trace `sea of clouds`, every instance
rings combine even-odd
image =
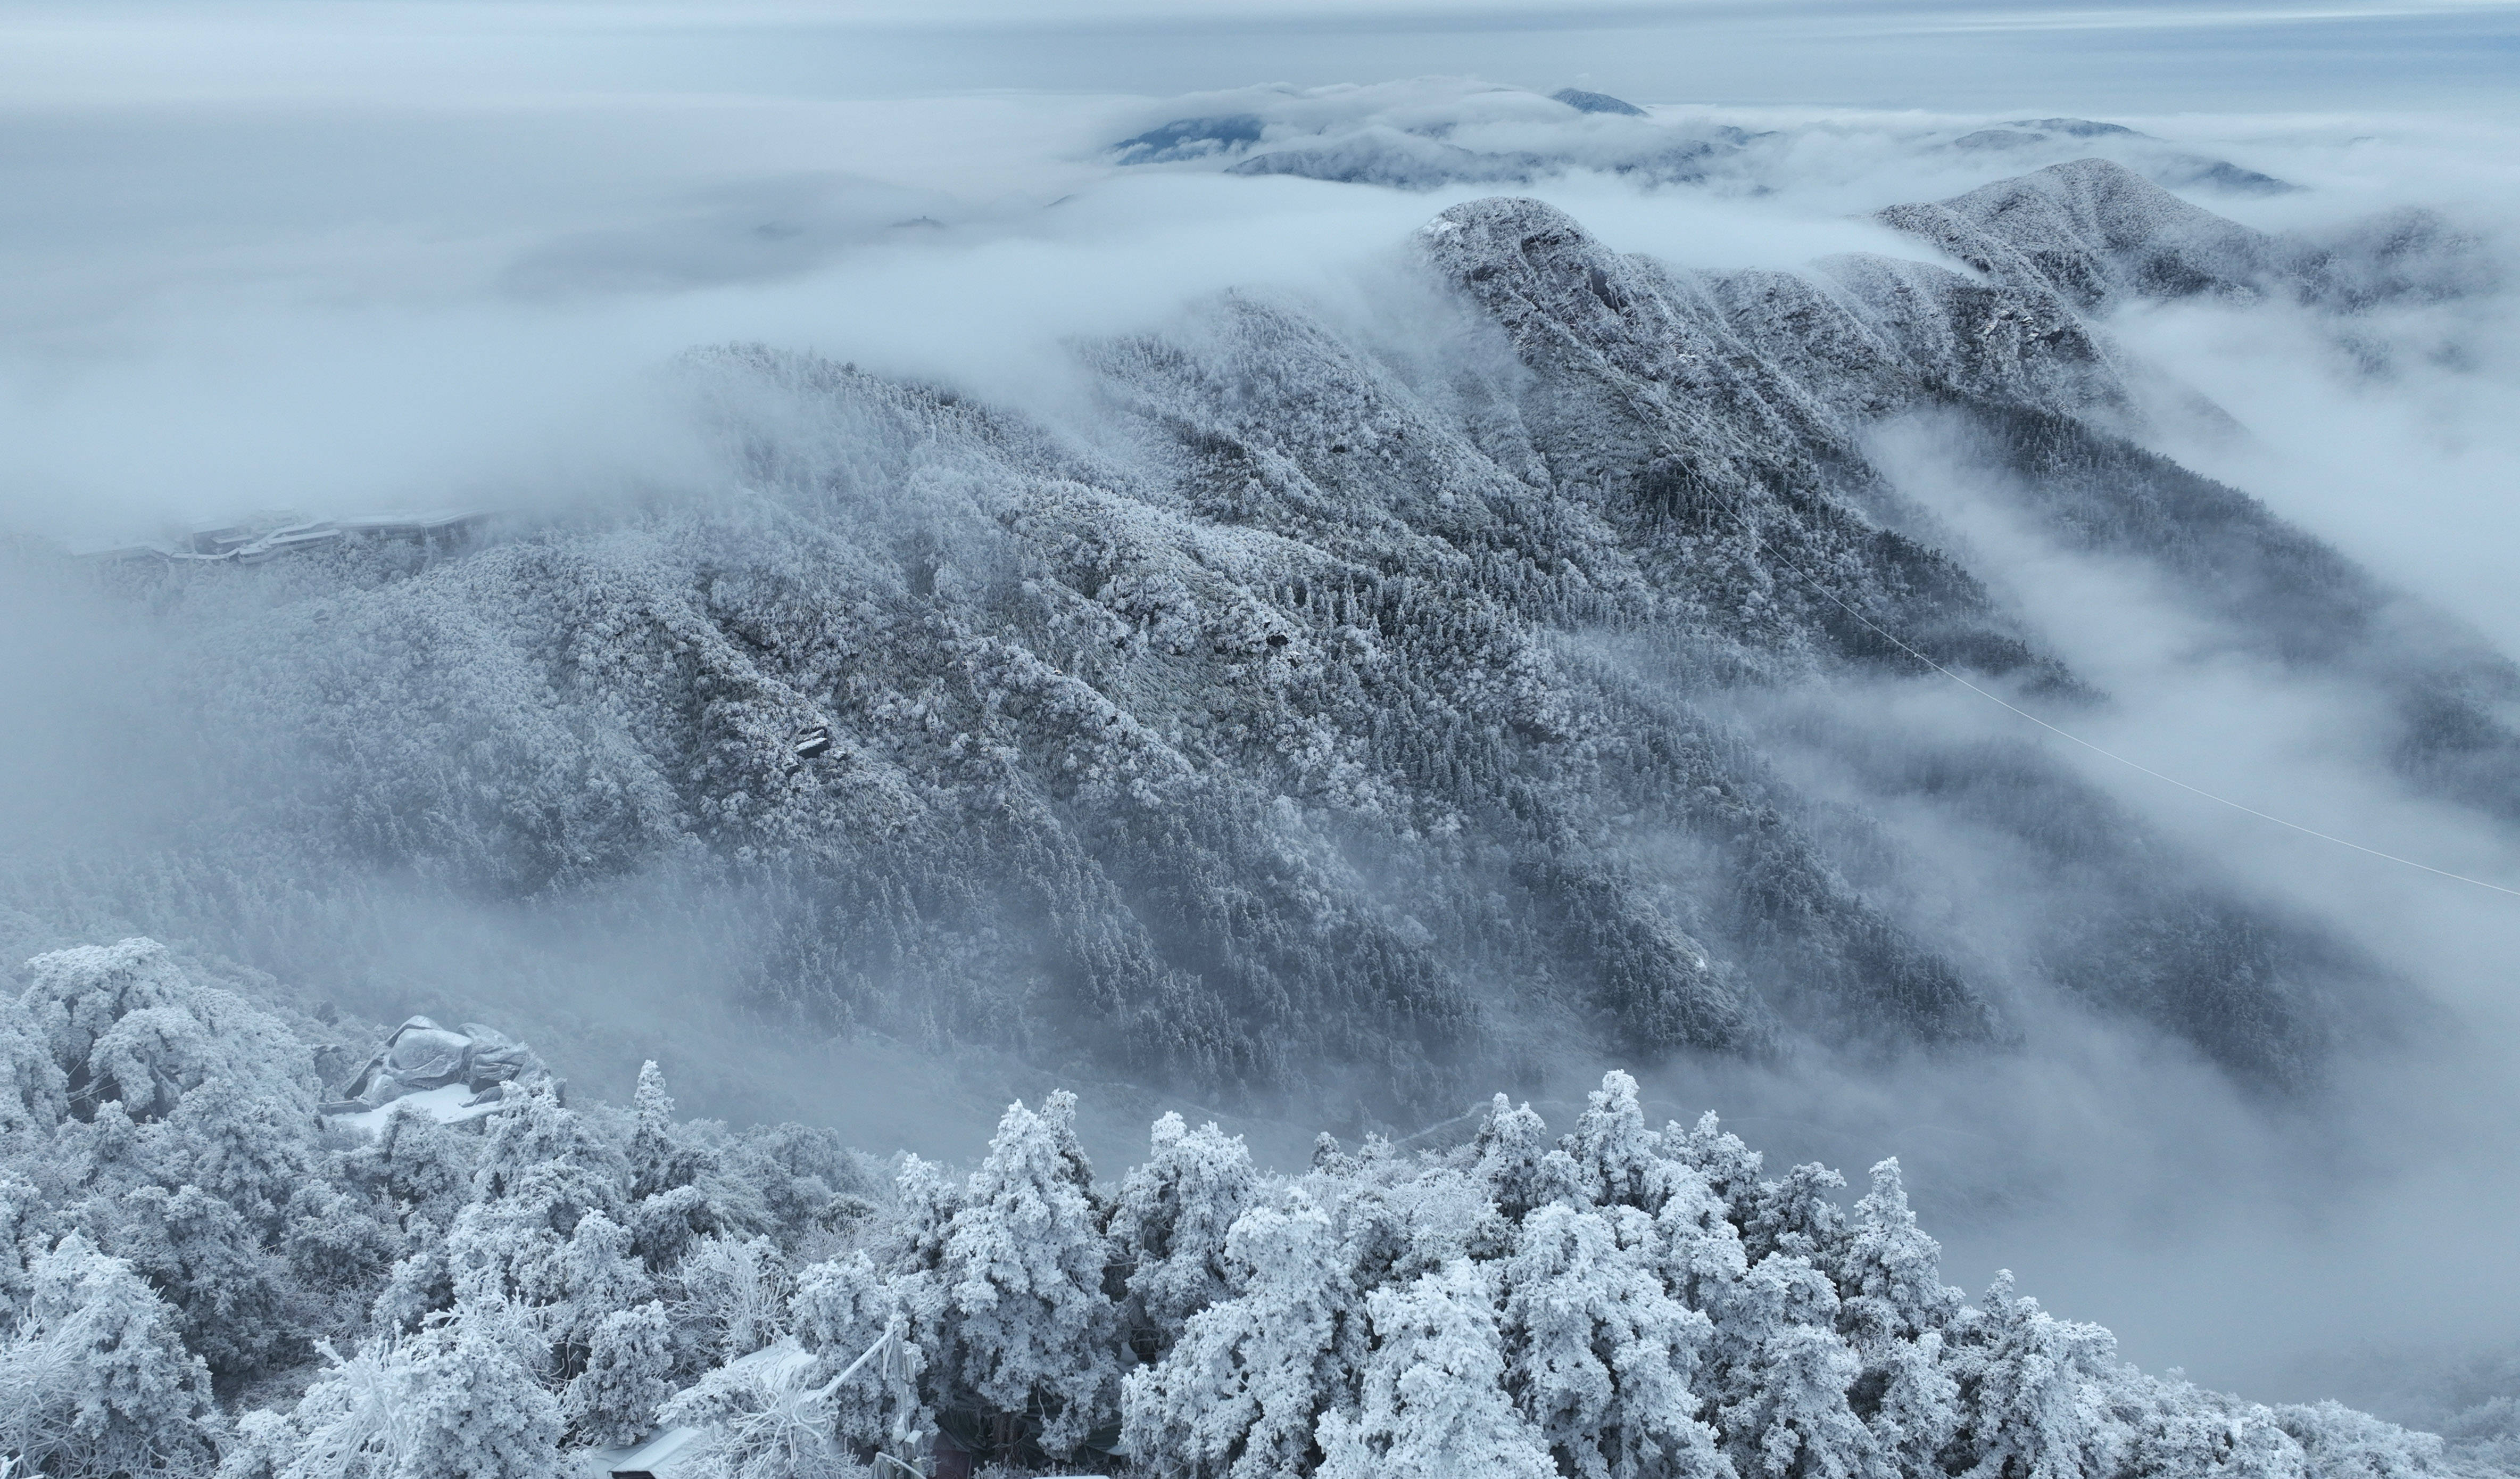
[[[1703,7],[1692,41],[1642,55],[1619,39],[1664,23],[1641,9],[1386,7],[1372,26],[1257,3],[1189,18],[1117,4],[1041,24],[1011,12],[756,7],[708,20],[667,6],[8,7],[0,29],[0,525],[73,541],[266,507],[327,515],[465,504],[587,507],[723,477],[659,371],[690,345],[752,339],[929,380],[1069,426],[1091,421],[1065,349],[1075,338],[1165,327],[1198,296],[1243,288],[1298,296],[1366,342],[1403,344],[1421,324],[1408,234],[1477,183],[1412,191],[1224,172],[1225,157],[1127,167],[1110,146],[1177,118],[1261,116],[1272,144],[1436,129],[1462,148],[1557,154],[1573,166],[1510,189],[1557,202],[1611,245],[1690,268],[1795,267],[1835,251],[1930,252],[1859,217],[1882,204],[1942,198],[2026,167],[1952,142],[1986,125],[2120,105],[2106,119],[2300,188],[2193,198],[2251,226],[2315,234],[2407,205],[2438,210],[2507,257],[2520,217],[2520,123],[2465,104],[2453,66],[2431,96],[2395,73],[2335,108],[2321,86],[2356,17],[2397,38],[2408,67],[2506,13],[2491,5],[2336,7],[2293,25],[2265,67],[2296,83],[2223,96],[2184,80],[2266,18],[2246,4],[2181,22],[2141,7],[2091,8],[2070,67],[2059,14],[2029,8],[1806,7],[1801,88],[1756,7]],[[2358,1348],[2455,1351],[2507,1337],[2520,1305],[2505,1231],[2519,1208],[2520,900],[2312,842],[2085,752],[2058,748],[2134,817],[2392,964],[2446,1019],[2353,1057],[2319,1105],[2268,1105],[2154,1043],[2077,1028],[2028,1055],[1899,1066],[1667,1064],[1647,1076],[1667,1113],[1725,1108],[1754,1143],[1847,1165],[1897,1152],[1970,1281],[2006,1263],[2063,1313],[2111,1323],[2137,1358],[2267,1398],[2328,1393]],[[2504,295],[2333,321],[2276,302],[2130,310],[2109,326],[2138,355],[2227,409],[2238,427],[2167,429],[2165,446],[2520,654],[2520,584],[2508,576],[2520,469],[2520,344]],[[2011,515],[1932,425],[1889,428],[1880,458],[2106,702],[2080,720],[2085,739],[2253,808],[2457,873],[2520,889],[2520,836],[2406,794],[2382,771],[2353,697],[2236,655],[2138,570],[2055,548]],[[11,798],[0,823],[105,826],[120,814],[53,784],[72,762],[45,708],[77,701],[76,633],[23,609],[1,679]],[[1829,723],[2023,740],[2017,720],[1953,689],[1905,685],[1827,698]],[[1645,186],[1600,166],[1648,131],[1750,140],[1701,184]],[[1978,853],[1884,813],[1947,894],[1999,930],[2002,889]],[[2002,81],[1900,92],[1890,74],[1911,54],[1946,72],[2030,57]],[[1570,81],[1630,94],[1651,117],[1573,117],[1541,94]],[[1338,83],[1434,68],[1530,79]],[[1801,780],[1868,799],[1816,748]],[[986,1105],[922,1148],[976,1147]],[[2094,80],[2139,51],[2147,86]]]

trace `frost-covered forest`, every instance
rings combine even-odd
[[[2168,187],[2261,199],[2285,182],[2077,119],[1938,138],[1942,154],[2044,168],[1864,218],[1876,246],[1789,269],[1687,267],[1614,249],[1560,207],[1513,196],[1431,205],[1348,300],[1260,288],[1207,295],[1136,330],[1070,337],[1028,403],[789,347],[691,347],[642,387],[673,452],[598,492],[534,490],[427,525],[279,515],[105,551],[0,540],[0,699],[14,700],[0,860],[0,1479],[495,1479],[650,1466],[685,1479],[1000,1474],[1807,1479],[2392,1478],[2509,1467],[2520,1427],[2491,1379],[2449,1444],[2333,1404],[2268,1407],[2135,1368],[2101,1326],[2057,1320],[2012,1286],[1948,1287],[1899,1168],[1773,1167],[1714,1117],[1654,1128],[1631,1076],[1686,1065],[1868,1101],[1962,1084],[1917,1122],[2054,1099],[2056,1117],[2278,1128],[2176,1166],[2179,1211],[2262,1145],[2315,1145],[2341,1183],[2423,1109],[2354,1075],[2453,1017],[2379,935],[2114,794],[2028,728],[1984,729],[1938,703],[2098,727],[2125,709],[2017,577],[2025,566],[2126,580],[2193,662],[2352,714],[2347,790],[2471,840],[2520,822],[2520,668],[2463,622],[2159,447],[2243,431],[2120,337],[2131,316],[2182,304],[2263,309],[2377,379],[2401,366],[2385,315],[2480,313],[2499,285],[2480,239],[2417,210],[2317,233],[2241,226]],[[1595,171],[1644,188],[1761,183],[1793,141],[1665,122],[1578,91],[1545,102],[1582,152],[1538,154],[1465,124],[1437,138],[1288,94],[1268,116],[1183,117],[1107,146],[1108,166],[1406,191]],[[793,1118],[842,1048],[890,1052],[869,1098],[976,1081],[1085,1085],[1325,1132],[1308,1167],[1167,1113],[1135,1167],[1089,1163],[1077,1096],[1027,1091],[967,1166]],[[359,1061],[407,1013],[414,1042],[461,1043],[486,1072],[407,1095]],[[1980,1204],[2035,1204],[2001,1135],[1982,1135]],[[1566,1081],[1600,1086],[1554,1125],[1497,1089]],[[2044,566],[1999,559],[1988,530],[2041,549]],[[1995,511],[1965,527],[1924,483]]]
[[[721,994],[818,1034],[878,1033],[936,1052],[983,1049],[1234,1100],[1327,1095],[1353,1125],[1413,1119],[1577,1045],[1614,1054],[2011,1043],[2055,1003],[2184,1043],[2240,1079],[2280,1090],[2316,1083],[2331,1050],[2400,1013],[2406,983],[2333,929],[2235,883],[2028,741],[1928,736],[1888,749],[1856,714],[1777,724],[1775,700],[1939,682],[1916,653],[2069,716],[2104,702],[1872,454],[1879,426],[1926,420],[2048,538],[2140,566],[2226,650],[2358,695],[2396,784],[2450,805],[2507,815],[2520,772],[2510,661],[2255,502],[2144,449],[2164,416],[2211,417],[2113,343],[2100,309],[2191,296],[2301,306],[2345,335],[2356,304],[2449,299],[2469,289],[2465,239],[2421,219],[2340,243],[2253,232],[2093,157],[1879,218],[1974,269],[1850,254],[1799,271],[1688,271],[1613,250],[1537,200],[1485,199],[1446,208],[1403,246],[1379,320],[1253,292],[1194,304],[1165,331],[1072,344],[1073,414],[1056,422],[793,352],[734,345],[687,355],[664,392],[694,419],[710,474],[592,508],[547,509],[457,559],[342,544],[257,563],[122,561],[95,580],[28,557],[15,572],[64,638],[64,687],[110,672],[129,693],[58,742],[114,767],[62,782],[133,796],[134,826],[52,828],[0,862],[0,934],[20,956],[132,932],[184,941],[288,980],[336,980],[386,1010],[388,947],[465,958],[479,1000],[549,999],[565,959],[525,964],[481,936],[659,939],[709,964]],[[2008,886],[1967,888],[1879,821],[1887,806],[1924,806]],[[1819,751],[1856,805],[1778,761]]]
[[[975,1167],[869,1156],[828,1130],[682,1121],[652,1062],[629,1106],[569,1107],[539,1083],[464,1124],[391,1112],[371,1133],[321,1124],[314,1051],[282,1016],[189,976],[159,944],[140,938],[37,957],[0,1006],[0,1460],[55,1479],[524,1479],[606,1472],[659,1431],[685,1438],[675,1475],[788,1479],[878,1473],[1073,1472],[1229,1478],[1841,1479],[2234,1475],[2371,1479],[2465,1471],[2441,1443],[2334,1405],[2265,1408],[2127,1366],[2103,1327],[2055,1320],[2002,1277],[1974,1299],[1944,1283],[1892,1159],[1873,1166],[1862,1196],[1821,1164],[1771,1170],[1715,1117],[1652,1128],[1626,1074],[1612,1072],[1562,1135],[1502,1096],[1456,1144],[1320,1143],[1308,1172],[1266,1174],[1238,1140],[1166,1114],[1135,1168],[1098,1176],[1072,1133],[1073,1096],[1010,1105]]]

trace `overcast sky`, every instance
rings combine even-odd
[[[723,4],[628,4],[598,0],[501,0],[491,3],[334,0],[249,4],[0,0],[0,99],[115,101],[210,95],[425,96],[646,91],[872,97],[970,89],[1046,89],[1167,94],[1272,80],[1310,85],[1443,71],[1552,87],[1577,82],[1649,102],[1812,103],[1942,109],[2182,110],[2497,107],[2510,100],[2520,49],[2520,3],[2510,0],[732,0]]]

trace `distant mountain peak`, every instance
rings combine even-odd
[[[2087,309],[2127,297],[2172,298],[2207,294],[2251,296],[2277,263],[2272,239],[2182,200],[2131,168],[2106,158],[2086,157],[1978,188],[1934,204],[1893,206],[1875,215],[1882,223],[1922,238],[1997,280],[2053,290]]]
[[[2031,120],[2015,120],[2007,126],[2080,138],[2090,138],[2115,135],[2141,138],[2151,137],[2127,126],[2066,116]]]
[[[1552,94],[1551,99],[1585,112],[1646,116],[1645,111],[1618,98],[1600,93],[1566,87]]]
[[[1255,115],[1239,114],[1230,116],[1178,118],[1111,145],[1111,151],[1121,164],[1139,164],[1181,161],[1231,153],[1260,141],[1265,121]]]

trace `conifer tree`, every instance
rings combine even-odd
[[[1795,1166],[1778,1181],[1761,1184],[1753,1199],[1750,1216],[1742,1231],[1747,1253],[1753,1262],[1778,1252],[1800,1257],[1824,1270],[1835,1270],[1843,1259],[1845,1238],[1844,1216],[1831,1194],[1845,1188],[1844,1176],[1827,1167],[1814,1163]]]
[[[494,1309],[461,1315],[423,1364],[413,1392],[414,1464],[396,1479],[419,1479],[424,1472],[453,1479],[556,1479],[561,1471],[558,1447],[563,1427],[558,1404],[536,1379],[537,1337],[525,1323]]]
[[[1940,1282],[1938,1243],[1917,1228],[1905,1191],[1898,1162],[1892,1157],[1872,1167],[1870,1190],[1856,1205],[1835,1280],[1841,1295],[1836,1325],[1865,1366],[1852,1390],[1852,1405],[1904,1473],[1936,1459],[1959,1422],[1958,1383],[1944,1367],[1942,1331],[1960,1306],[1960,1291]]]
[[[1671,1165],[1652,1131],[1645,1124],[1636,1080],[1624,1071],[1612,1070],[1604,1076],[1600,1088],[1588,1096],[1588,1105],[1562,1145],[1575,1166],[1583,1188],[1598,1204],[1633,1206],[1652,1215],[1669,1193]]]
[[[1514,1254],[1504,1270],[1503,1330],[1508,1358],[1506,1385],[1521,1412],[1545,1439],[1560,1471],[1580,1479],[1650,1479],[1654,1476],[1712,1475],[1722,1468],[1713,1434],[1695,1415],[1699,1403],[1690,1383],[1712,1329],[1706,1317],[1670,1297],[1656,1268],[1653,1221],[1632,1206],[1591,1210],[1553,1203],[1535,1210],[1523,1220]]]
[[[1125,1389],[1123,1431],[1140,1460],[1179,1466],[1187,1479],[1265,1479],[1307,1472],[1317,1459],[1316,1432],[1323,1415],[1351,1399],[1369,1344],[1368,1314],[1351,1278],[1330,1216],[1301,1190],[1292,1190],[1280,1204],[1256,1206],[1237,1221],[1228,1237],[1228,1258],[1236,1279],[1237,1294],[1191,1317],[1180,1339],[1157,1365],[1130,1372]]]
[[[1541,1436],[1517,1412],[1503,1390],[1505,1364],[1499,1335],[1492,1275],[1462,1259],[1404,1285],[1376,1290],[1369,1299],[1373,1348],[1364,1367],[1357,1409],[1325,1414],[1320,1424],[1321,1479],[1452,1479],[1473,1473],[1498,1479],[1552,1479],[1558,1472]]]
[[[1515,1108],[1504,1094],[1496,1094],[1473,1140],[1471,1149],[1473,1173],[1486,1188],[1506,1220],[1518,1221],[1535,1207],[1586,1197],[1582,1175],[1570,1154],[1550,1142],[1546,1124],[1527,1102]]]
[[[1108,1250],[1087,1165],[1072,1133],[1074,1095],[1059,1090],[1035,1113],[1018,1102],[1009,1107],[947,1230],[935,1276],[932,1321],[950,1365],[950,1382],[999,1413],[1042,1413],[1041,1447],[1054,1455],[1071,1452],[1115,1409],[1120,1369],[1117,1351],[1118,1310],[1102,1288]]]
[[[710,1166],[710,1158],[703,1150],[686,1143],[673,1119],[674,1105],[658,1064],[651,1058],[642,1064],[634,1096],[632,1136],[627,1150],[630,1178],[629,1193],[634,1200],[654,1197],[695,1184]]]
[[[2015,1296],[2011,1271],[2002,1270],[1977,1308],[1963,1311],[1947,1332],[1947,1364],[1960,1390],[1959,1443],[1965,1454],[1964,1473],[1978,1479],[2053,1479],[2104,1471],[2111,1458],[2112,1423],[2103,1402],[2114,1373],[2115,1339],[2099,1325],[2055,1321],[2031,1298]]]
[[[634,1444],[653,1429],[658,1407],[673,1393],[674,1340],[664,1305],[653,1300],[634,1306],[609,1310],[586,1336],[583,1367],[570,1379],[562,1396],[562,1412],[569,1432],[585,1443],[617,1447]]]
[[[1943,1283],[1939,1276],[1940,1244],[1918,1228],[1909,1203],[1898,1160],[1894,1156],[1871,1167],[1869,1191],[1857,1204],[1835,1279],[1841,1295],[1840,1330],[1864,1352],[1892,1339],[1910,1339],[1944,1326],[1962,1304],[1960,1291]]]
[[[1226,1252],[1231,1227],[1253,1203],[1260,1178],[1239,1137],[1226,1138],[1213,1123],[1190,1132],[1178,1114],[1168,1113],[1154,1123],[1149,1158],[1123,1182],[1112,1216],[1109,1235],[1116,1261],[1129,1270],[1123,1318],[1142,1360],[1160,1359],[1192,1316],[1229,1294],[1230,1280]]]

